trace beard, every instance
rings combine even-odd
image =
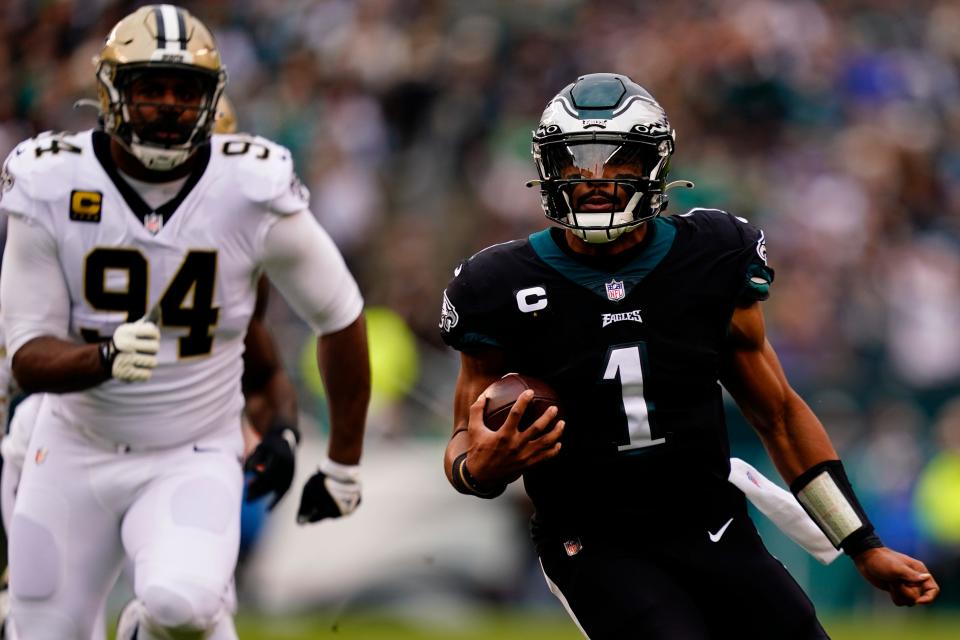
[[[189,141],[199,117],[199,110],[192,108],[161,108],[149,119],[144,116],[139,105],[134,105],[133,112],[132,127],[141,141],[157,144],[173,146],[185,144]],[[187,115],[193,115],[187,119]]]

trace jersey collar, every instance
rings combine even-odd
[[[564,277],[604,298],[612,300],[607,284],[619,282],[623,284],[624,293],[621,299],[625,299],[634,287],[646,277],[663,259],[673,245],[677,233],[675,223],[669,218],[658,217],[646,224],[654,224],[652,239],[639,254],[614,271],[605,271],[577,260],[571,256],[560,247],[548,228],[530,235],[529,240],[531,247],[540,259]]]
[[[174,198],[155,209],[145,202],[138,193],[119,173],[110,154],[110,136],[102,131],[93,131],[93,150],[101,166],[107,174],[123,198],[130,209],[143,224],[147,215],[153,213],[162,215],[164,226],[203,176],[210,159],[211,153],[209,145],[203,145],[196,152],[198,158],[196,166],[189,175],[187,180]]]

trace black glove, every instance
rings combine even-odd
[[[361,490],[358,465],[344,465],[325,458],[321,462],[318,470],[307,482],[304,486],[297,518],[299,524],[316,522],[326,518],[335,518],[348,515],[354,511],[361,502]]]
[[[247,479],[246,501],[251,502],[273,492],[274,496],[267,509],[272,510],[289,489],[294,476],[295,464],[295,451],[300,437],[296,427],[283,423],[279,423],[270,429],[247,459],[244,468]]]

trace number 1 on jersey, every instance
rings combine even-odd
[[[623,407],[627,423],[628,443],[618,445],[618,451],[624,451],[652,446],[664,443],[666,438],[653,439],[649,418],[649,408],[644,395],[644,380],[640,345],[613,348],[609,351],[603,377],[604,380],[620,380]]]

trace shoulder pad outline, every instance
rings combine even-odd
[[[92,155],[83,153],[87,146],[79,137],[85,133],[45,131],[16,145],[7,158],[3,166],[2,188],[4,193],[13,190],[17,184],[29,199],[49,201],[62,196],[70,187],[72,171],[69,167],[69,163],[92,159]]]
[[[266,138],[248,134],[216,134],[211,141],[215,152],[228,161],[236,161],[235,165],[231,164],[230,170],[239,182],[238,189],[251,201],[266,204],[279,203],[283,213],[288,209],[307,208],[309,204],[309,191],[304,187],[296,173],[291,152],[285,147]]]

